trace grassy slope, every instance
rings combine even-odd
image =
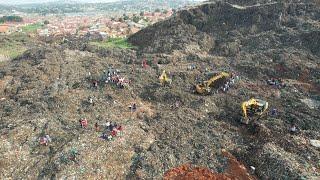
[[[34,24],[28,25],[22,28],[22,31],[25,32],[35,32],[35,31],[43,26],[41,23],[36,23]]]
[[[1,40],[0,47],[0,56],[12,59],[22,54],[27,48],[25,44],[26,43],[31,40],[25,35],[23,34],[18,33],[20,34],[14,34],[10,35],[10,40]]]
[[[106,41],[98,42],[92,42],[89,44],[94,45],[99,47],[108,48],[114,48],[131,49],[135,47],[133,46],[128,42],[127,43],[127,39],[123,38],[111,38]]]

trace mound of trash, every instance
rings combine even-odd
[[[0,150],[0,177],[8,178],[57,179],[152,179],[183,177],[226,178],[241,177],[245,179],[252,179],[256,176],[261,179],[317,179],[320,175],[319,157],[320,119],[319,109],[320,95],[319,53],[320,9],[313,1],[257,1],[261,4],[250,1],[234,4],[230,2],[218,1],[183,10],[171,18],[153,25],[128,38],[139,50],[108,49],[91,46],[88,39],[67,38],[51,39],[44,43],[28,42],[29,50],[11,61],[0,64],[0,136],[2,143]],[[248,119],[250,123],[242,124],[246,111],[260,116],[256,119]],[[214,84],[216,75],[224,71],[225,79],[215,88]],[[208,93],[202,94],[196,87],[201,87]],[[237,78],[229,78],[228,74],[235,74]],[[221,153],[222,148],[234,155],[225,152]]]

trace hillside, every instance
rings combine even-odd
[[[282,2],[254,5],[250,0],[237,5],[223,2],[209,3],[182,11],[170,19],[155,24],[129,37],[128,41],[138,49],[103,48],[93,46],[85,39],[50,40],[46,43],[28,42],[28,50],[18,57],[0,64],[0,137],[2,144],[0,148],[0,177],[7,178],[56,179],[161,179],[166,174],[171,177],[182,170],[210,175],[227,178],[223,173],[236,175],[237,169],[230,169],[230,162],[239,165],[244,164],[253,177],[260,179],[316,179],[320,177],[319,150],[315,142],[320,139],[320,76],[319,72],[320,56],[320,7],[309,1],[288,3]],[[207,80],[205,75],[213,71],[232,71],[239,75],[239,79],[229,91],[216,93],[205,96],[194,93],[193,89],[198,79]],[[252,97],[269,101],[269,114],[261,118],[257,129],[240,123],[241,115],[241,103]],[[123,133],[112,141],[101,139],[102,131],[96,131],[94,126],[97,122],[102,130],[107,120],[123,125]],[[118,69],[120,75],[131,81],[128,87],[121,89],[104,81],[105,73],[111,67]],[[163,69],[169,72],[173,82],[168,86],[161,86],[158,78]],[[266,81],[272,78],[281,78],[287,86],[280,88],[268,85]],[[39,138],[49,134],[52,140],[48,146],[40,145]],[[88,128],[82,129],[78,121],[82,118],[88,118]],[[131,112],[129,108],[135,101],[137,105],[137,112]],[[294,124],[298,129],[298,133],[290,133],[289,128]],[[141,67],[143,59],[148,59],[148,67]],[[225,157],[225,150],[230,153],[231,160]],[[96,89],[92,84],[96,79],[99,83]],[[205,167],[193,169],[183,164],[190,164],[194,167]],[[90,97],[94,97],[94,105],[89,102]],[[271,109],[276,109],[277,113],[272,116]],[[191,64],[197,68],[190,69]]]

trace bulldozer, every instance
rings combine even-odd
[[[230,74],[225,72],[221,72],[214,75],[208,80],[196,85],[196,92],[200,94],[207,94],[211,93],[213,88],[216,89],[220,88],[221,87],[227,82],[230,77]]]
[[[243,116],[241,120],[241,122],[245,124],[249,124],[250,121],[256,121],[262,117],[267,111],[268,107],[268,102],[263,100],[252,98],[251,99],[242,103],[242,108]]]
[[[161,86],[162,85],[171,84],[172,82],[172,81],[167,75],[165,70],[163,70],[163,71],[159,78]]]

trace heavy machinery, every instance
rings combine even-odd
[[[268,107],[268,102],[263,100],[252,98],[251,99],[242,103],[242,108],[243,114],[242,123],[247,124],[249,124],[249,122],[254,116],[258,116],[257,120],[258,119],[267,111]]]
[[[165,70],[164,69],[160,77],[159,78],[161,85],[171,84],[172,80],[168,77]]]
[[[213,91],[212,90],[213,88],[217,89],[221,87],[229,80],[230,76],[230,74],[225,72],[221,72],[214,75],[208,80],[196,85],[196,92],[200,94],[208,94]]]

